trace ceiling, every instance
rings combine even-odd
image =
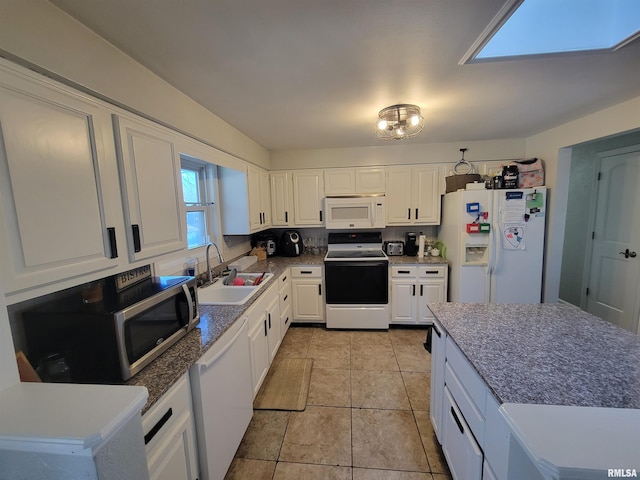
[[[581,53],[459,65],[460,60],[507,0],[152,0],[50,0],[66,12],[218,116],[270,150],[390,145],[390,141],[378,140],[373,129],[379,109],[397,103],[413,103],[421,106],[426,128],[418,136],[401,143],[457,142],[526,137],[605,107],[640,95],[640,42],[633,43],[613,53]]]

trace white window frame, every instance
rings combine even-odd
[[[203,212],[206,225],[206,236],[204,244],[195,246],[187,246],[190,251],[204,247],[209,242],[214,235],[213,228],[214,222],[215,204],[214,202],[215,168],[206,162],[192,160],[183,156],[181,159],[181,170],[188,170],[198,172],[200,198],[200,202],[196,203],[188,203],[183,200],[185,208],[185,222],[186,216],[189,212]]]

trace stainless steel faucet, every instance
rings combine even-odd
[[[217,252],[218,256],[218,260],[221,265],[224,261],[224,260],[216,244],[211,242],[206,245],[206,261],[207,275],[207,279],[208,283],[213,283],[213,277],[211,269],[209,251],[211,246],[214,246]]]

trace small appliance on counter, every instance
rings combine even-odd
[[[404,241],[385,241],[383,248],[384,252],[389,256],[400,256],[404,255]]]
[[[137,373],[195,327],[200,319],[195,278],[176,276],[145,276],[151,271],[147,265],[106,278],[85,288],[73,289],[61,296],[55,296],[39,305],[23,312],[22,317],[27,356],[45,382],[98,383],[122,383]]]
[[[258,233],[252,236],[251,242],[251,246],[254,247],[263,248],[266,252],[267,256],[274,256],[277,250],[278,236],[272,232],[267,231]]]
[[[405,240],[404,251],[405,255],[410,256],[416,256],[418,252],[417,234],[414,232],[407,232]]]
[[[302,254],[304,250],[302,239],[298,231],[294,230],[287,230],[281,235],[280,242],[278,252],[281,255],[287,257],[293,257],[298,256]]]

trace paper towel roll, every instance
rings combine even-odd
[[[425,235],[421,235],[420,234],[419,239],[418,257],[422,258],[424,257],[425,249],[425,239],[426,239]]]

